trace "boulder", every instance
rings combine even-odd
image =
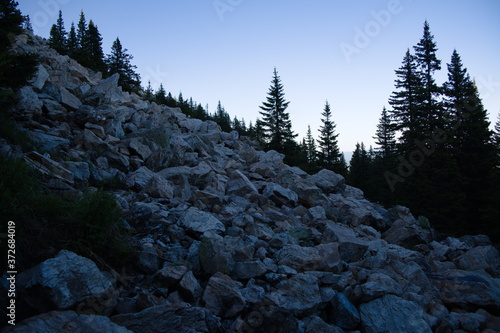
[[[415,303],[403,299],[394,295],[387,295],[383,297],[360,305],[360,315],[362,324],[366,333],[372,333],[395,332],[416,333],[431,333],[432,331],[427,319],[427,316],[423,309]]]
[[[228,318],[233,317],[243,310],[245,308],[246,302],[235,283],[231,279],[230,277],[219,272],[213,275],[209,280],[203,296],[203,300],[206,304],[206,308],[215,315],[224,318]]]
[[[325,192],[327,194],[333,193],[337,193],[343,191],[345,187],[345,178],[342,176],[330,170],[324,169],[313,175],[308,177],[308,180]]]
[[[212,314],[206,309],[198,307],[175,307],[165,304],[148,308],[138,313],[126,314],[122,314],[111,317],[113,322],[134,332],[149,333],[158,333],[167,331],[170,333],[198,333],[206,332],[208,333],[223,332],[219,319]]]
[[[261,260],[253,260],[251,261],[235,262],[233,271],[231,276],[237,280],[246,280],[257,277],[262,276],[268,271],[266,267]]]
[[[417,224],[417,221],[398,219],[393,224],[382,236],[383,239],[392,244],[396,244],[402,246],[406,248],[411,249],[417,245],[422,244],[427,244],[432,240],[430,230],[426,230]]]
[[[132,188],[137,191],[141,191],[141,190],[145,189],[149,182],[156,174],[144,166],[143,166],[133,172],[128,174],[126,179],[125,184],[127,188]]]
[[[331,303],[332,307],[329,316],[330,321],[336,325],[344,329],[349,330],[353,330],[357,327],[360,322],[360,314],[356,308],[348,299],[344,294],[336,291],[334,291],[333,297],[330,303]]]
[[[279,265],[283,265],[288,266],[298,271],[310,271],[321,270],[325,268],[326,266],[324,259],[320,255],[318,249],[313,247],[304,247],[297,245],[287,245],[277,253],[277,261]]]
[[[193,231],[198,233],[213,232],[224,232],[225,228],[224,224],[211,214],[200,210],[196,208],[192,207],[185,212],[181,215],[178,221],[178,225],[190,231]]]
[[[97,299],[102,298],[102,300],[109,296],[109,292],[113,293],[113,285],[109,278],[104,275],[91,260],[77,255],[74,253],[63,249],[55,258],[49,259],[34,267],[18,275],[18,283],[24,294],[23,298],[33,307],[40,310],[49,310],[54,309],[65,310],[73,307],[89,298]]]
[[[305,273],[300,273],[280,283],[277,289],[269,293],[265,296],[266,300],[274,304],[279,308],[296,316],[302,316],[310,314],[317,310],[322,302],[319,289],[318,280],[314,275]]]
[[[41,64],[40,63],[37,67],[37,71],[30,81],[31,85],[38,91],[41,91],[49,78],[49,74],[45,67]]]
[[[203,237],[199,250],[199,262],[204,271],[210,274],[214,274],[217,272],[221,272],[227,274],[231,273],[233,271],[235,263],[233,256],[234,250],[226,245],[222,239],[217,238]]]
[[[468,270],[484,270],[496,277],[500,277],[500,258],[499,251],[495,247],[491,246],[478,246],[468,251],[459,257],[456,261],[459,269]]]
[[[65,88],[61,86],[60,90],[61,98],[61,104],[67,108],[71,110],[75,110],[79,109],[82,105],[82,102]]]
[[[288,206],[292,206],[297,203],[298,199],[298,195],[290,189],[286,189],[280,185],[275,183],[268,183],[265,187],[262,194],[266,197],[273,201],[276,205],[280,207],[284,205]]]
[[[4,329],[2,332],[9,333],[31,333],[35,332],[40,333],[66,333],[70,332],[87,333],[103,332],[112,333],[132,333],[134,332],[114,323],[107,317],[95,315],[79,315],[73,311],[58,312],[57,310],[26,319],[16,325]]]
[[[365,244],[360,241],[353,242],[340,242],[338,248],[340,259],[348,263],[358,261],[363,258],[365,254],[368,249],[368,245]]]
[[[55,178],[64,182],[71,185],[74,183],[74,177],[72,173],[67,169],[60,164],[49,158],[34,151],[25,154],[23,158],[29,166],[33,168],[39,173],[46,177],[51,178]]]
[[[152,198],[159,198],[172,199],[174,196],[174,189],[173,184],[161,176],[155,175],[148,182],[145,187],[145,192],[149,194]]]

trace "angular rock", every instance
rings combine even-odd
[[[432,331],[427,319],[427,316],[423,309],[414,303],[393,295],[387,295],[370,302],[360,305],[360,314],[363,327],[367,333],[399,332],[414,333],[431,333]]]
[[[257,195],[259,194],[257,189],[253,183],[239,170],[235,170],[232,174],[227,184],[226,190],[226,194],[229,195],[234,194],[243,197],[247,195]]]
[[[35,130],[31,132],[30,131],[29,135],[35,144],[39,151],[46,152],[53,154],[54,153],[58,153],[63,150],[69,147],[71,143],[68,139],[60,137],[59,136],[45,133],[43,133],[37,130]]]
[[[354,298],[361,302],[367,302],[384,296],[390,294],[400,296],[403,294],[403,290],[401,286],[395,281],[390,277],[382,273],[375,273],[370,275],[367,282],[361,285],[356,286],[354,290]]]
[[[30,81],[32,85],[36,90],[41,91],[43,88],[46,82],[49,78],[49,74],[45,68],[41,63],[37,67],[38,69],[36,73]]]
[[[300,272],[303,271],[311,271],[320,270],[324,269],[326,265],[323,258],[320,255],[318,249],[311,247],[304,247],[297,245],[287,245],[281,250],[279,252],[277,256],[279,264],[288,266]]]
[[[495,247],[491,246],[478,246],[468,251],[461,256],[457,260],[458,268],[465,270],[485,270],[489,273],[496,277],[500,277],[500,258],[499,251]]]
[[[97,267],[94,262],[89,259],[79,256],[72,252],[63,249],[55,258],[49,259],[29,270],[19,274],[18,279],[19,286],[24,290],[25,296],[23,296],[34,308],[38,308],[44,310],[49,310],[53,307],[62,310],[71,308],[88,298],[98,298],[113,291],[113,286],[111,282]]]
[[[144,160],[148,159],[149,157],[152,153],[151,149],[146,145],[142,143],[138,140],[131,140],[129,144],[129,148],[133,151],[132,152],[138,155]]]
[[[75,180],[82,182],[87,182],[90,178],[90,170],[89,163],[83,162],[74,162],[68,161],[63,163],[64,167],[72,173]]]
[[[137,191],[141,191],[141,190],[145,189],[150,180],[156,175],[155,173],[144,166],[143,166],[133,172],[128,174],[126,179],[125,184],[127,188],[132,188]]]
[[[26,162],[26,163],[32,167],[38,172],[43,175],[51,178],[55,178],[72,185],[74,182],[74,177],[72,173],[60,164],[47,157],[36,152],[33,151],[26,154],[23,158]]]
[[[211,231],[214,232],[224,232],[225,228],[224,224],[212,215],[209,213],[203,212],[196,208],[192,207],[182,214],[178,221],[178,225],[187,229],[187,230],[194,231],[199,233],[203,233]]]
[[[340,242],[338,247],[340,258],[347,263],[358,261],[363,258],[365,254],[368,249],[368,245],[362,243],[358,241],[359,242]]]
[[[184,265],[165,264],[163,268],[158,271],[154,276],[155,281],[162,284],[160,285],[163,287],[169,288],[180,281],[184,275],[188,272],[188,268]]]
[[[298,200],[298,195],[290,189],[286,189],[280,185],[275,183],[268,183],[265,187],[262,194],[266,197],[273,201],[274,203],[280,207],[284,205],[293,206]]]
[[[203,295],[203,300],[205,301],[207,309],[212,313],[223,318],[228,318],[233,317],[244,309],[246,302],[238,288],[229,276],[223,274],[218,272],[209,279],[207,286]]]
[[[79,315],[73,311],[68,311],[62,312],[55,311],[46,313],[26,319],[16,325],[4,329],[2,332],[9,333],[66,333],[70,332],[89,333],[101,332],[114,333],[132,333],[133,331],[129,330],[110,321],[108,317],[93,315]]]
[[[19,89],[18,94],[18,99],[19,101],[17,107],[21,112],[29,114],[41,114],[41,109],[43,105],[42,101],[40,101],[37,94],[33,90],[30,86],[26,86]]]
[[[167,328],[169,333],[221,332],[222,328],[219,320],[206,309],[198,307],[184,307],[178,308],[166,304],[148,308],[139,313],[127,314],[122,314],[111,317],[111,320],[118,325],[125,327],[134,332],[149,333],[157,333],[164,332]]]
[[[257,277],[262,276],[267,272],[266,266],[259,260],[254,260],[256,261],[251,261],[235,262],[234,269],[231,276],[237,280],[246,280]]]
[[[308,333],[314,333],[318,332],[325,333],[343,333],[343,330],[338,327],[330,325],[324,322],[320,317],[316,316],[312,316],[310,317],[309,317],[304,320],[305,332]]]
[[[336,325],[344,329],[350,330],[354,330],[358,325],[360,321],[360,316],[358,311],[354,305],[349,301],[345,295],[339,292],[334,291],[334,295],[331,301],[332,309],[330,313],[330,320]]]
[[[164,178],[160,176],[154,175],[145,186],[145,192],[149,194],[152,198],[159,198],[172,199],[174,196],[174,189],[173,184]]]
[[[61,86],[60,90],[61,96],[61,104],[71,110],[76,110],[80,108],[82,104],[82,102],[65,88]]]
[[[438,274],[428,274],[431,283],[439,289],[441,298],[444,303],[448,305],[464,309],[491,308],[500,308],[500,286],[497,280],[478,273],[459,270],[451,270]]]
[[[319,307],[322,302],[317,278],[314,275],[305,273],[300,273],[281,283],[278,289],[268,294],[264,297],[279,308],[288,312],[296,316],[301,316],[311,314]]]
[[[406,248],[411,249],[417,245],[422,244],[429,243],[431,240],[431,235],[429,230],[425,230],[416,223],[416,221],[410,221],[399,219],[394,222],[390,229],[385,232],[382,236],[388,243],[395,244],[402,246]]]
[[[182,278],[179,284],[179,291],[185,300],[189,302],[194,302],[200,298],[203,294],[203,290],[198,281],[194,276],[192,271],[188,271]]]
[[[204,237],[201,242],[199,250],[199,261],[203,270],[209,274],[214,274],[217,272],[221,272],[227,274],[232,272],[234,268],[235,262],[233,257],[234,251],[232,248],[227,247],[223,240],[214,238]]]
[[[330,170],[324,169],[313,175],[308,177],[308,180],[328,194],[331,193],[337,193],[342,191],[345,187],[345,178],[342,176]]]

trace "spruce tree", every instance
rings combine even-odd
[[[31,16],[27,15],[25,17],[24,15],[23,29],[31,33],[34,33],[33,27],[31,23],[30,17]]]
[[[49,46],[53,48],[57,51],[62,54],[66,54],[68,50],[67,43],[67,33],[65,30],[64,23],[62,15],[62,11],[60,9],[58,18],[57,23],[52,26],[50,32],[50,36],[48,40]]]
[[[425,128],[428,130],[442,129],[444,124],[442,105],[439,100],[441,89],[436,83],[433,76],[436,71],[441,69],[441,60],[437,59],[436,53],[437,49],[437,45],[434,41],[434,36],[431,34],[429,25],[427,21],[424,22],[424,31],[423,36],[419,42],[414,48],[415,52],[415,57],[418,67],[418,73],[422,84],[421,89],[419,92],[421,104],[421,109],[422,113],[425,118]]]
[[[154,100],[154,92],[152,88],[151,83],[152,82],[148,81],[148,85],[147,86],[144,90],[144,99],[151,102]]]
[[[68,34],[67,44],[67,48],[68,54],[73,57],[76,53],[78,49],[78,41],[77,37],[76,30],[74,23],[72,22],[71,26],[70,31]]]
[[[400,132],[401,136],[400,140],[403,145],[407,146],[411,144],[415,136],[422,131],[419,97],[419,92],[422,88],[422,83],[420,78],[417,73],[417,67],[415,58],[408,49],[403,59],[403,64],[399,69],[395,71],[397,78],[395,82],[396,89],[392,94],[389,100],[389,104],[393,107],[389,114],[394,122],[394,129]]]
[[[311,130],[310,125],[308,125],[307,135],[305,139],[305,144],[308,167],[312,169],[316,165],[318,157],[318,151],[317,153],[316,143]]]
[[[88,26],[84,39],[82,47],[83,64],[93,70],[102,72],[104,75],[106,72],[106,64],[104,60],[104,53],[102,47],[102,37],[99,31],[97,26],[90,19]]]
[[[162,105],[166,105],[167,100],[166,99],[166,92],[164,88],[162,82],[155,94],[155,98],[154,99],[157,104]]]
[[[230,132],[232,129],[231,124],[231,120],[229,115],[225,110],[220,101],[218,101],[218,106],[217,104],[216,112],[214,117],[217,124],[221,127],[222,131],[226,132]]]
[[[126,91],[138,91],[140,87],[140,76],[135,72],[136,66],[131,64],[131,60],[134,57],[127,53],[128,50],[123,47],[118,37],[116,39],[113,43],[111,50],[111,54],[108,55],[106,59],[108,74],[111,75],[117,73],[120,75],[119,84]]]
[[[464,192],[467,223],[468,228],[467,232],[474,232],[473,228],[477,228],[480,223],[483,229],[487,228],[487,221],[491,222],[491,212],[494,204],[491,200],[491,193],[495,192],[495,187],[491,188],[495,168],[496,150],[492,140],[492,133],[489,129],[489,122],[487,113],[483,106],[476,86],[463,66],[458,52],[454,50],[451,61],[448,65],[448,80],[444,85],[449,124],[449,134],[452,145],[453,155],[456,160],[460,173],[461,188]]]
[[[348,181],[349,185],[359,188],[365,191],[369,188],[371,162],[370,157],[367,151],[363,142],[357,144],[350,161],[349,170]]]
[[[378,150],[381,157],[385,159],[393,157],[395,153],[396,147],[396,138],[395,127],[387,110],[384,105],[382,112],[381,117],[377,126],[376,134],[373,138],[375,139],[375,143],[379,146]]]
[[[328,101],[326,101],[324,110],[322,114],[322,120],[321,118],[322,125],[319,130],[320,133],[318,141],[319,151],[319,160],[323,168],[330,169],[336,172],[340,172],[336,168],[339,164],[341,154],[338,145],[338,134],[335,133],[336,125],[332,118],[332,114],[330,105]]]
[[[261,123],[264,129],[266,146],[267,149],[273,149],[286,155],[289,153],[288,149],[292,149],[295,143],[294,139],[297,135],[293,133],[290,117],[286,110],[289,104],[285,99],[284,89],[277,71],[275,67],[274,70],[273,77],[266,100],[260,108],[262,117]]]
[[[87,31],[87,25],[85,15],[83,11],[83,9],[80,13],[79,21],[77,25],[77,34],[76,32],[78,48],[80,49],[84,47]]]

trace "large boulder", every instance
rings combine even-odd
[[[129,330],[110,321],[108,317],[93,315],[79,315],[73,311],[68,311],[62,312],[54,311],[26,319],[12,327],[5,328],[1,332],[8,333],[66,333],[70,332],[87,333],[103,332],[112,333],[132,333],[133,331]]]
[[[399,332],[414,333],[431,333],[432,331],[428,321],[427,316],[423,309],[415,303],[393,295],[387,295],[383,297],[360,305],[360,313],[362,325],[367,333]]]
[[[69,309],[78,305],[87,299],[107,301],[114,293],[113,285],[109,278],[100,271],[94,262],[88,259],[66,250],[62,250],[55,258],[49,259],[34,267],[18,275],[18,284],[22,291],[23,297],[30,306],[43,312],[49,310],[55,309],[64,310]],[[102,308],[100,312],[107,312],[113,308],[109,309]]]
[[[324,169],[313,175],[308,177],[308,180],[328,194],[331,193],[337,193],[343,191],[345,187],[345,178],[342,176],[330,170]]]
[[[320,254],[319,250],[314,247],[304,247],[297,245],[287,245],[277,253],[277,260],[280,265],[288,266],[298,271],[312,271],[324,269],[326,266],[324,259]]]
[[[225,232],[225,227],[223,223],[211,214],[200,210],[194,207],[190,207],[186,212],[184,212],[181,216],[178,221],[178,225],[190,231],[196,232],[202,234],[206,232]]]
[[[208,310],[215,315],[225,318],[233,317],[243,310],[245,308],[246,302],[236,284],[232,281],[230,277],[218,272],[212,276],[209,280],[203,296],[204,301]]]
[[[149,333],[159,333],[168,331],[170,333],[213,333],[222,331],[221,325],[219,319],[212,314],[206,309],[198,307],[174,307],[167,304],[150,307],[138,313],[122,314],[111,317],[113,322],[134,332]]]

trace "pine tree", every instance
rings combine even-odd
[[[0,110],[7,109],[9,103],[13,102],[13,94],[9,89],[5,90],[3,88],[17,89],[26,84],[27,80],[34,75],[38,61],[37,56],[30,54],[26,54],[18,55],[10,52],[12,35],[17,35],[23,33],[23,28],[24,18],[21,12],[17,7],[18,3],[12,0],[0,0]]]
[[[128,50],[123,47],[118,37],[113,43],[111,51],[111,54],[108,55],[106,59],[108,74],[111,75],[117,73],[120,75],[119,84],[126,91],[138,91],[140,87],[140,79],[139,75],[135,72],[136,66],[131,64],[131,61],[134,57],[127,53]]]
[[[84,47],[87,31],[87,25],[85,15],[83,11],[83,9],[80,13],[79,21],[77,27],[77,33],[76,31],[78,49],[82,49]]]
[[[68,53],[70,56],[74,56],[78,49],[78,41],[77,37],[76,30],[74,23],[72,21],[70,31],[68,35],[67,44],[67,49]]]
[[[66,54],[68,50],[67,43],[67,33],[65,30],[64,23],[62,15],[62,11],[60,9],[58,18],[57,23],[52,26],[50,32],[50,36],[48,40],[49,46],[53,48],[57,51],[62,54]]]
[[[324,168],[330,169],[336,172],[339,172],[335,168],[339,163],[341,154],[338,145],[338,141],[337,139],[339,134],[335,134],[336,125],[332,118],[332,114],[330,105],[327,100],[322,114],[323,118],[321,119],[322,125],[319,130],[320,133],[318,141],[319,149],[319,159],[322,166]]]
[[[314,138],[309,124],[308,126],[307,135],[305,139],[305,146],[306,150],[307,162],[310,168],[312,168],[316,165],[318,156],[315,139]]]
[[[441,90],[439,86],[436,83],[433,76],[436,71],[441,69],[441,61],[437,59],[436,53],[437,49],[436,43],[434,41],[434,36],[431,34],[429,24],[425,20],[423,37],[416,46],[414,46],[416,60],[418,67],[418,73],[422,83],[422,88],[419,92],[421,104],[421,110],[426,120],[425,124],[427,129],[431,131],[437,129],[442,129],[444,124],[442,105],[439,101]]]
[[[155,94],[155,102],[160,105],[165,105],[167,101],[166,98],[166,92],[164,88],[162,82]]]
[[[403,64],[399,69],[395,71],[397,78],[395,81],[395,86],[397,90],[393,92],[389,100],[389,104],[393,107],[389,114],[394,121],[394,130],[401,132],[401,136],[400,141],[406,146],[413,143],[413,137],[422,131],[420,121],[422,117],[420,114],[420,106],[418,98],[418,93],[422,88],[422,84],[417,72],[417,68],[414,56],[407,50],[403,60]]]
[[[349,170],[349,174],[348,179],[349,185],[359,188],[365,191],[368,189],[370,180],[370,172],[371,162],[370,157],[367,151],[363,142],[361,144],[357,143],[355,150],[352,157],[350,161]]]
[[[465,193],[465,200],[464,204],[467,211],[467,224],[469,228],[468,232],[474,232],[470,227],[478,227],[478,222],[483,222],[482,228],[487,228],[484,224],[492,220],[484,214],[490,212],[493,204],[490,200],[491,194],[496,190],[491,187],[495,166],[496,150],[492,140],[492,133],[489,129],[489,122],[487,113],[483,106],[476,86],[463,66],[458,52],[454,50],[448,69],[448,80],[444,85],[449,124],[449,135],[451,139],[453,155],[456,160],[460,173],[461,188]]]
[[[34,32],[31,22],[30,17],[31,16],[27,15],[25,17],[24,15],[23,29],[31,33],[35,33]]]
[[[273,149],[286,155],[291,152],[286,150],[291,148],[295,142],[294,139],[297,135],[293,133],[290,117],[286,110],[289,104],[285,99],[284,89],[277,71],[275,67],[274,70],[273,77],[266,100],[260,108],[261,110],[262,120],[261,120],[265,135],[266,149]]]
[[[498,157],[497,159],[497,167],[500,167],[500,163],[499,165],[498,162],[500,162],[500,113],[499,111],[497,118],[497,120],[494,127],[493,142],[494,146],[495,145]]]
[[[104,53],[102,47],[102,38],[97,26],[90,19],[88,26],[82,45],[83,65],[88,67],[93,70],[103,72],[101,73],[106,73],[106,64],[104,60]]]
[[[151,83],[152,82],[148,81],[148,85],[144,90],[144,99],[151,102],[154,101],[154,92],[152,88]]]
[[[390,158],[394,156],[396,148],[396,142],[395,138],[396,134],[394,129],[395,127],[387,110],[384,105],[377,129],[375,137],[372,138],[375,139],[375,143],[379,146],[378,150],[382,158]]]
[[[173,108],[178,107],[178,103],[177,102],[170,92],[169,92],[166,97],[165,105],[166,105]]]
[[[216,112],[214,117],[217,124],[221,127],[222,131],[226,132],[230,132],[232,129],[231,124],[231,120],[229,115],[225,110],[220,101],[218,101],[218,106],[217,104]]]

